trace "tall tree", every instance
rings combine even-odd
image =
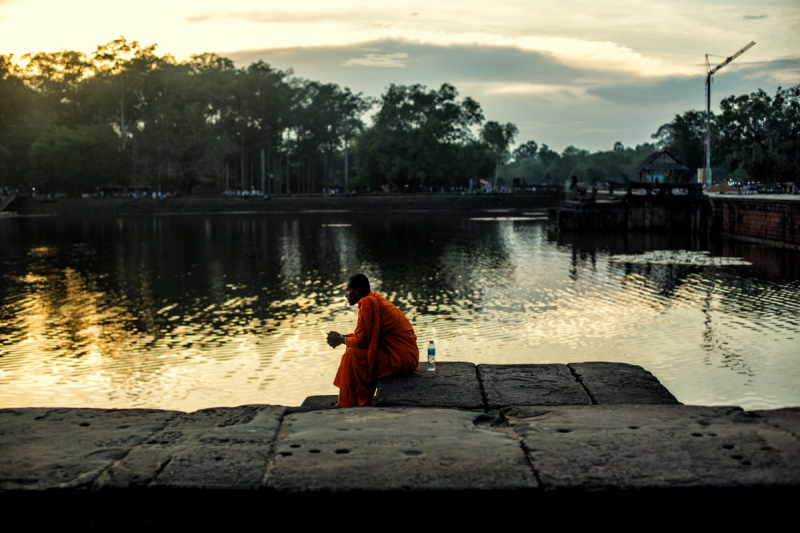
[[[87,113],[92,113],[91,109],[83,99],[80,91],[82,83],[91,72],[91,64],[84,53],[67,50],[51,53],[44,52],[24,54],[21,59],[25,62],[22,71],[22,75],[28,85],[33,88],[42,95],[41,101],[44,106],[43,111],[54,121],[62,125],[73,126],[80,124]]]
[[[526,159],[535,157],[538,149],[538,145],[535,141],[531,140],[514,149],[512,156],[516,162],[520,162]]]
[[[681,163],[689,168],[689,174],[693,176],[697,168],[704,168],[704,142],[707,126],[705,112],[691,110],[680,115],[676,115],[671,122],[662,125],[651,137],[656,140],[657,146],[661,149],[666,149]],[[717,165],[722,161],[720,154],[715,151],[712,155],[712,165]],[[716,119],[712,116],[712,140],[715,136],[716,128],[715,123]]]
[[[487,144],[491,152],[495,162],[495,169],[493,181],[493,187],[497,187],[501,167],[509,160],[510,156],[509,148],[518,132],[518,128],[512,123],[501,124],[495,121],[489,121],[483,127],[481,133],[481,137]]]
[[[723,100],[720,105],[722,112],[717,121],[720,133],[719,152],[730,160],[734,166],[740,166],[745,169],[750,177],[769,185],[785,181],[796,181],[800,175],[800,84],[788,89],[778,88],[774,97],[770,97],[764,90],[759,90],[748,95],[731,96]]]
[[[42,99],[41,95],[26,85],[12,55],[0,55],[0,187],[7,186],[13,190],[23,184],[25,174],[29,168],[27,153],[31,142],[50,124],[37,101]]]
[[[130,110],[135,104],[134,91],[141,91],[141,84],[146,74],[158,66],[160,60],[155,55],[156,44],[143,48],[138,41],[129,42],[122,36],[104,45],[98,46],[92,58],[92,68],[94,72],[94,83],[100,85],[99,90],[106,89],[117,105],[118,128],[122,150],[125,151],[129,136],[126,126],[126,121],[131,122]],[[110,115],[115,116],[113,110]],[[107,112],[111,110],[106,107]]]
[[[43,192],[67,192],[74,193],[87,192],[106,183],[109,178],[117,173],[119,169],[118,137],[111,127],[106,125],[84,125],[73,128],[62,126],[56,126],[44,132],[31,146],[29,155],[34,167],[28,175],[34,186]]]
[[[444,84],[437,90],[429,90],[421,85],[405,86],[391,85],[380,99],[380,108],[374,118],[374,125],[358,137],[356,143],[356,165],[360,182],[363,186],[377,187],[388,185],[407,190],[450,184],[463,175],[457,174],[458,161],[465,151],[472,149],[474,140],[471,128],[482,123],[483,117],[479,104],[469,97],[459,101],[455,86]]]
[[[543,165],[545,169],[548,169],[554,162],[560,158],[559,154],[549,148],[547,144],[542,144],[538,151],[538,156]]]

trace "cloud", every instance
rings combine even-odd
[[[782,58],[770,61],[752,62],[747,62],[737,65],[731,64],[733,72],[744,81],[750,84],[755,84],[761,86],[765,81],[769,84],[781,84],[785,86],[791,85],[800,84],[800,56],[794,57]]]
[[[629,107],[647,106],[682,103],[700,102],[704,93],[704,77],[698,76],[691,77],[670,77],[655,81],[647,80],[628,80],[627,82],[593,87],[588,90],[589,94],[596,96],[606,102]]]
[[[436,87],[442,83],[477,82],[486,84],[487,90],[497,90],[497,84],[559,85],[572,84],[577,78],[587,83],[602,82],[609,83],[625,79],[627,75],[572,68],[551,55],[510,46],[451,45],[445,46],[428,44],[399,39],[382,39],[366,43],[337,46],[297,47],[244,51],[226,55],[239,64],[246,64],[261,59],[280,69],[292,68],[301,76],[355,86],[365,86],[379,95],[389,83],[411,84],[421,83]],[[380,66],[375,63],[404,64],[406,68],[385,68],[378,72],[374,69],[358,68],[344,68],[355,66]]]
[[[311,24],[323,22],[343,22],[350,23],[377,18],[377,13],[368,14],[361,10],[349,9],[348,10],[328,11],[315,10],[311,12],[305,11],[277,11],[271,10],[267,12],[255,11],[236,11],[216,12],[198,16],[186,17],[188,21],[192,22],[227,19],[258,23],[278,23]]]
[[[361,66],[366,67],[395,68],[403,68],[407,66],[404,60],[408,58],[408,53],[402,53],[382,54],[378,53],[368,53],[360,58],[352,58],[342,63],[342,66],[349,67]]]
[[[742,20],[755,20],[767,18],[769,17],[766,15],[744,15]]]
[[[559,151],[570,144],[589,150],[611,149],[615,140],[631,147],[651,140],[650,135],[676,115],[692,109],[705,109],[704,68],[697,64],[694,76],[672,75],[645,77],[633,72],[600,70],[591,66],[577,66],[554,54],[523,49],[517,46],[439,45],[400,39],[381,39],[358,44],[243,51],[226,55],[242,67],[260,58],[279,70],[292,68],[301,77],[339,85],[369,96],[381,96],[390,84],[420,84],[432,89],[446,82],[454,85],[462,96],[470,96],[481,104],[486,119],[514,123],[519,129],[518,142],[534,139]],[[778,85],[788,86],[800,82],[800,58],[785,58],[778,61],[749,63],[740,59],[715,77],[712,95],[712,106],[731,94],[748,94],[761,88],[773,95]],[[364,68],[400,62],[405,68]],[[780,75],[788,81],[774,81]]]

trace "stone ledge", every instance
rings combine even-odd
[[[290,516],[294,530],[352,529],[354,519],[388,531],[404,531],[418,526],[478,528],[496,527],[499,516],[517,523],[534,516],[538,526],[595,525],[598,520],[638,526],[654,519],[661,525],[740,526],[752,517],[756,525],[767,519],[792,518],[800,487],[800,408],[745,412],[739,408],[655,405],[510,406],[495,414],[454,409],[390,408],[340,408],[288,414],[283,406],[254,405],[184,413],[149,410],[56,409],[0,409],[0,466],[0,509],[35,526],[131,529],[159,527],[265,527],[281,516]]]
[[[379,381],[374,402],[376,407],[433,407],[478,410],[484,409],[485,404],[474,364],[462,362],[447,362],[437,363],[435,371],[428,371],[426,363],[422,362],[412,375],[386,378]]]
[[[486,414],[448,409],[421,409],[353,408],[294,414],[285,418],[265,482],[267,487],[280,491],[347,491],[528,489],[536,487],[536,481],[518,442],[506,433],[495,431],[493,426],[498,420]]]
[[[207,409],[182,415],[173,419],[162,429],[154,434],[101,474],[95,484],[98,489],[135,486],[212,489],[216,488],[237,489],[255,489],[260,485],[267,462],[268,455],[278,431],[285,408],[280,406],[253,405],[230,408]]]
[[[482,364],[477,366],[486,396],[486,407],[491,410],[509,406],[548,405],[590,405],[592,401],[584,388],[575,378],[567,365],[555,364],[492,365]]]
[[[88,486],[103,472],[122,459],[132,450],[182,413],[173,411],[134,409],[76,409],[20,408],[22,409],[0,409],[0,491],[64,489]]]
[[[491,410],[510,405],[572,405],[653,404],[676,405],[680,403],[652,374],[639,366],[621,363],[591,362],[587,363],[549,364],[474,365],[470,363],[445,362],[437,364],[436,371],[428,372],[425,363],[421,363],[413,375],[387,378],[379,381],[374,405],[381,407],[441,407]]]
[[[572,363],[567,365],[580,383],[584,386],[591,397],[594,404],[601,405],[634,404],[648,404],[679,405],[680,403],[652,374],[640,366],[622,363],[594,362]]]
[[[716,407],[649,405],[610,405],[585,407],[563,406],[549,408],[517,407],[503,411],[511,428],[519,435],[544,488],[567,490],[667,489],[711,487],[719,488],[779,486],[800,487],[800,440],[758,420],[770,421],[771,413],[755,416],[736,407]],[[800,409],[777,414],[784,425],[800,426]]]

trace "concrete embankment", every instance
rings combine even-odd
[[[800,251],[800,195],[777,195],[770,197],[754,195],[750,196],[724,195],[708,195],[708,201],[710,205],[709,224],[709,231],[726,237],[769,246],[792,248]]]
[[[795,195],[745,196],[720,194],[687,196],[666,194],[662,195],[616,195],[600,195],[598,201],[565,201],[558,207],[548,208],[549,227],[558,232],[583,231],[679,232],[715,235],[762,245],[800,250],[800,196]]]
[[[608,522],[618,527],[739,526],[791,518],[800,483],[800,408],[746,412],[736,407],[682,406],[648,371],[632,365],[599,363],[560,365],[480,365],[446,362],[430,373],[422,365],[413,376],[381,380],[373,408],[336,408],[335,397],[311,397],[300,407],[261,405],[208,409],[190,413],[142,409],[111,410],[26,408],[0,410],[0,504],[8,521],[22,517],[28,525],[71,525],[91,529],[258,527],[281,527],[299,530],[371,528],[406,532],[409,528],[586,527]]]
[[[261,197],[174,197],[163,200],[123,198],[72,198],[54,199],[17,198],[11,209],[22,215],[43,215],[47,214],[70,215],[108,214],[115,215],[203,213],[280,212],[343,210],[352,211],[476,209],[497,208],[522,209],[540,209],[558,205],[562,195],[552,192],[503,194],[386,194],[347,196],[300,195],[296,196],[275,196],[266,201]]]

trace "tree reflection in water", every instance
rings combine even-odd
[[[690,236],[585,233],[547,237],[546,221],[481,217],[459,212],[341,213],[336,212],[132,217],[20,218],[0,220],[3,253],[0,265],[0,405],[195,408],[248,403],[299,404],[306,395],[333,393],[332,378],[341,353],[326,346],[321,331],[353,329],[356,314],[343,303],[344,282],[352,272],[367,273],[376,289],[398,305],[414,324],[421,345],[434,337],[443,359],[493,363],[532,363],[604,360],[638,363],[654,373],[685,403],[737,404],[755,408],[800,404],[797,355],[800,264],[797,253],[728,241],[710,242]],[[655,250],[709,251],[711,256],[744,258],[752,266],[708,266],[619,262],[613,256],[641,256]]]

